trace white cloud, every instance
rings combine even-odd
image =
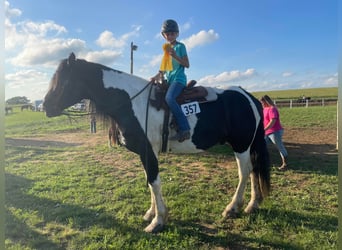
[[[126,33],[119,37],[117,38],[113,36],[115,35],[111,32],[107,30],[103,31],[100,35],[98,39],[96,40],[96,44],[104,48],[117,48],[121,49],[126,46],[127,43],[130,38],[134,37],[139,35],[139,30],[140,32],[141,26],[133,26],[133,31]]]
[[[115,38],[112,32],[111,32],[107,30],[103,32],[102,32],[99,37],[96,41],[97,42],[95,43],[101,47],[108,48],[120,48],[124,46],[126,42],[124,39],[120,38]]]
[[[92,51],[87,45],[86,41],[75,38],[63,38],[62,35],[68,32],[66,28],[50,20],[43,22],[35,22],[31,20],[13,22],[14,18],[21,16],[22,12],[18,9],[11,8],[9,2],[5,1],[6,10],[5,29],[5,35],[6,67],[11,70],[5,75],[6,85],[6,99],[18,95],[25,95],[31,99],[41,99],[46,90],[53,71],[62,58],[64,58],[72,52],[76,53],[76,56],[87,60],[109,65],[122,57],[122,50],[130,38],[138,36],[141,26],[136,25],[132,27],[132,31],[126,33],[116,39],[110,31],[105,31],[99,35],[98,43],[101,47],[108,48],[98,51]],[[114,48],[119,50],[113,50]]]
[[[6,94],[6,99],[16,96],[26,96],[31,100],[42,99],[47,89],[48,84],[47,84],[50,80],[50,75],[47,74],[40,71],[34,70],[21,70],[14,73],[8,74],[5,75],[6,84],[5,86],[5,90],[9,95]],[[26,89],[25,94],[24,95],[22,89]]]
[[[294,73],[292,72],[283,72],[282,75],[284,77],[288,77],[293,76]]]
[[[256,70],[252,68],[250,68],[243,72],[236,70],[228,72],[226,71],[221,73],[217,75],[209,75],[202,78],[198,81],[201,84],[207,86],[215,86],[228,84],[232,82],[235,82],[251,78],[256,75],[257,75]]]
[[[56,66],[56,60],[64,57],[71,52],[77,53],[81,51],[86,50],[86,45],[85,41],[78,39],[66,39],[68,40],[60,39],[39,39],[36,37],[31,37],[19,53],[9,61],[16,66],[22,66],[22,67],[35,65]]]
[[[6,18],[10,18],[14,17],[21,16],[22,12],[21,10],[13,8],[10,8],[10,3],[7,1],[6,0],[4,5],[5,9],[5,16]]]
[[[180,32],[184,32],[190,29],[191,27],[191,23],[189,22],[184,23],[182,26],[181,24],[180,31]]]
[[[93,62],[102,63],[100,64],[108,65],[112,64],[116,59],[122,56],[122,53],[120,52],[109,50],[104,50],[100,51],[94,51],[88,52],[83,56],[82,57],[87,60]]]
[[[36,42],[48,35],[54,37],[67,32],[66,28],[57,24],[52,21],[47,21],[43,23],[38,23],[30,21],[20,22],[13,24],[10,19],[10,16],[5,18],[5,47],[7,51],[13,50],[19,47],[24,46],[31,42]]]
[[[203,30],[181,41],[186,45],[186,46],[189,51],[195,47],[211,43],[219,39],[219,35],[212,29],[208,30],[210,31],[205,31]]]
[[[43,23],[39,23],[30,21],[23,23],[23,25],[22,29],[24,32],[25,33],[30,34],[34,34],[40,37],[45,37],[49,32],[54,31],[55,31],[53,35],[57,35],[68,32],[66,31],[68,30],[64,27],[53,22],[53,21],[50,20]]]
[[[162,59],[163,55],[161,53],[160,55],[154,56],[151,61],[150,60],[149,66],[152,66],[153,67],[161,64]]]
[[[7,73],[5,77],[7,85],[6,83],[6,85],[12,88],[18,88],[22,87],[24,82],[36,83],[43,79],[44,80],[45,80],[47,75],[39,71],[35,70],[22,70],[14,73],[8,74]]]
[[[327,76],[325,80],[323,82],[324,85],[327,86],[338,86],[338,75],[337,73],[331,76]]]

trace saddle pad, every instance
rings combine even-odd
[[[205,97],[207,102],[216,101],[218,97],[217,94],[217,92],[215,91],[216,90],[210,87],[205,87],[208,93],[206,97]]]

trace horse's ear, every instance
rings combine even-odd
[[[68,64],[70,64],[76,61],[76,58],[74,53],[72,52],[69,56],[68,60]]]

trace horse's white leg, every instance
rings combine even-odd
[[[244,211],[247,213],[251,213],[257,210],[263,199],[260,188],[258,176],[253,172],[250,173],[251,183],[251,198],[248,205],[245,209]]]
[[[245,187],[247,183],[249,175],[252,169],[252,166],[250,156],[250,149],[248,149],[248,150],[242,153],[235,153],[235,157],[237,162],[239,177],[239,183],[236,191],[231,202],[227,206],[223,212],[222,215],[224,218],[229,217],[235,217],[237,214],[241,209],[243,205],[243,198]]]
[[[149,225],[145,228],[145,232],[155,233],[160,232],[163,228],[166,222],[167,218],[168,215],[167,210],[162,197],[161,190],[161,183],[159,175],[158,175],[157,179],[151,184],[149,184],[152,192],[151,193],[152,198],[151,199],[152,203],[150,208],[147,213],[149,213],[148,217],[153,214],[153,209],[155,214],[154,217]]]
[[[153,186],[149,185],[151,196],[151,207],[148,209],[143,218],[146,221],[150,221],[154,218],[155,214],[156,205],[155,198],[152,188],[152,187]]]

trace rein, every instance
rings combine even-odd
[[[151,81],[147,84],[146,84],[144,88],[143,88],[136,94],[130,98],[131,101],[141,94],[149,85],[153,84],[153,80]]]

